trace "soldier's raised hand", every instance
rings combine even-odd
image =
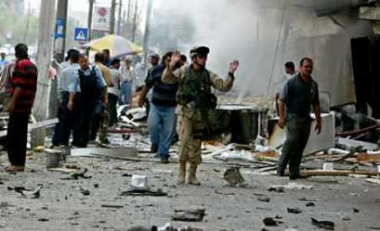
[[[239,61],[237,60],[235,60],[231,62],[230,65],[229,72],[233,73],[238,69],[239,65]]]
[[[181,57],[181,53],[178,51],[174,51],[172,55],[170,64],[171,68],[174,68],[176,64],[180,61]]]

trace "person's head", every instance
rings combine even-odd
[[[289,61],[290,62],[286,62],[285,65],[285,70],[286,74],[291,75],[293,75],[295,72],[295,66],[293,62]]]
[[[28,48],[26,44],[20,43],[15,46],[15,57],[18,59],[28,59]]]
[[[186,64],[187,63],[187,59],[186,55],[182,54],[179,62],[180,64],[180,66],[182,66]]]
[[[69,49],[66,54],[65,60],[67,63],[70,59],[72,53],[75,52],[80,52],[75,49]]]
[[[78,63],[80,54],[81,53],[77,50],[72,50],[70,54],[70,62],[73,63]]]
[[[313,60],[311,58],[305,57],[301,59],[300,64],[300,71],[301,75],[306,77],[310,77],[313,71]]]
[[[110,50],[108,49],[104,49],[103,52],[105,61],[106,59],[107,61],[110,57]]]
[[[120,67],[120,59],[116,58],[112,60],[111,63],[111,67],[116,68],[114,69],[119,69]]]
[[[150,58],[150,62],[152,66],[157,66],[159,63],[160,58],[158,54],[153,54],[155,55],[151,55]]]
[[[80,53],[78,62],[82,70],[87,70],[89,67],[88,59],[87,56],[83,55],[85,54],[81,54]]]
[[[131,62],[132,64],[131,59],[127,58],[127,60],[126,58],[124,62],[126,67],[129,68],[131,67]]]
[[[4,60],[6,56],[7,55],[3,52],[2,51],[0,55],[2,60]]]
[[[162,61],[161,64],[168,66],[170,63],[173,52],[168,52],[162,57]]]
[[[95,54],[95,62],[103,63],[105,59],[104,53],[99,52]]]
[[[192,63],[200,67],[205,67],[206,65],[207,60],[210,50],[208,47],[204,46],[199,46],[201,47],[194,47],[190,52],[190,56]]]

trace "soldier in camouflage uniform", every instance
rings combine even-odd
[[[200,185],[196,177],[196,172],[198,165],[202,162],[201,151],[201,141],[207,139],[205,135],[207,132],[207,115],[209,111],[215,109],[216,105],[216,97],[211,92],[211,87],[223,91],[228,91],[232,88],[234,80],[234,73],[238,67],[238,61],[233,61],[230,65],[228,76],[224,81],[212,72],[206,69],[206,64],[209,48],[203,46],[194,48],[190,51],[191,65],[187,67],[183,65],[180,69],[175,69],[180,59],[180,52],[174,53],[169,67],[166,68],[162,77],[162,81],[169,84],[179,82],[179,89],[177,95],[177,100],[178,106],[176,112],[178,115],[178,133],[180,137],[179,162],[180,162],[178,184],[185,184],[187,162],[190,163],[188,182],[189,184]]]

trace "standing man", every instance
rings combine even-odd
[[[109,49],[104,49],[103,52],[104,56],[104,60],[103,64],[107,67],[110,67],[111,65],[112,60],[110,58],[110,53]]]
[[[0,70],[9,64],[9,62],[10,61],[6,60],[6,54],[3,52],[1,52],[0,57],[1,55],[0,60]]]
[[[96,106],[100,104],[108,105],[108,101],[106,84],[98,67],[89,65],[87,57],[83,55],[80,55],[79,60],[80,69],[75,73],[73,81],[69,88],[70,94],[68,106],[69,111],[74,109],[72,108],[79,105],[74,105],[74,98],[76,93],[80,91],[80,100],[81,118],[76,118],[76,123],[81,123],[81,142],[75,146],[86,147],[88,143],[89,139],[90,128],[90,124],[95,113]]]
[[[113,83],[113,87],[108,87],[108,111],[110,119],[109,120],[109,126],[113,126],[117,124],[118,120],[117,115],[117,105],[118,97],[120,93],[120,82],[122,78],[121,74],[119,70],[120,66],[120,59],[116,58],[112,60],[110,70]]]
[[[15,172],[24,171],[26,159],[26,152],[28,128],[28,124],[29,118],[33,105],[37,88],[37,77],[38,73],[37,68],[29,59],[28,54],[28,47],[24,44],[21,43],[15,46],[15,51],[16,61],[11,81],[12,85],[11,92],[11,99],[8,108],[10,115],[7,131],[8,157],[11,165],[5,169],[6,171]]]
[[[169,66],[171,60],[172,52],[169,52],[164,55],[162,64],[152,69],[149,74],[144,87],[139,98],[139,106],[142,107],[145,103],[146,96],[150,89],[153,88],[148,124],[151,141],[153,149],[156,149],[161,159],[161,163],[165,164],[169,163],[169,151],[175,131],[176,119],[175,108],[177,104],[176,101],[176,95],[178,88],[178,82],[167,84],[162,82],[162,75],[166,67]]]
[[[293,62],[289,61],[284,64],[285,72],[287,76],[283,78],[280,82],[281,82],[281,86],[278,89],[275,94],[275,102],[277,115],[279,115],[279,107],[278,102],[280,94],[281,89],[284,83],[284,81],[288,80],[290,77],[294,76],[296,72],[295,69],[295,64]]]
[[[201,185],[196,176],[196,172],[198,165],[202,162],[201,151],[201,146],[203,133],[204,129],[207,125],[207,120],[204,115],[215,108],[217,103],[217,99],[211,92],[211,86],[221,91],[228,91],[232,88],[234,80],[234,73],[237,69],[239,64],[238,61],[233,61],[230,65],[228,76],[225,81],[212,72],[206,69],[206,63],[209,52],[209,48],[203,46],[193,48],[190,52],[190,56],[192,63],[189,67],[183,66],[175,71],[174,69],[180,59],[180,53],[176,52],[173,54],[170,65],[165,70],[162,79],[163,82],[169,84],[179,83],[179,89],[177,95],[177,103],[180,105],[177,107],[178,121],[178,133],[180,137],[179,158],[179,174],[178,183],[182,185],[185,181],[186,171],[186,165],[188,161],[190,165],[188,183],[195,185]]]
[[[285,143],[279,160],[279,164],[277,172],[278,176],[284,176],[284,172],[289,162],[289,176],[290,180],[294,180],[298,178],[304,178],[300,174],[300,166],[304,149],[305,148],[309,137],[311,126],[310,108],[313,106],[316,119],[315,133],[320,134],[322,126],[321,122],[318,86],[311,76],[313,69],[313,61],[309,58],[303,58],[300,63],[300,72],[287,81],[282,90],[279,99],[279,110],[280,118],[278,124],[280,128],[284,128],[286,124],[287,131]]]
[[[71,131],[74,127],[74,121],[79,115],[77,106],[73,111],[68,110],[67,106],[69,101],[69,87],[73,81],[74,75],[80,68],[78,63],[80,54],[78,50],[70,50],[69,56],[69,60],[70,65],[63,69],[59,76],[58,81],[58,93],[60,105],[58,111],[58,117],[59,121],[56,125],[52,141],[53,146],[68,145]],[[73,133],[73,144],[80,142],[80,133],[76,127]]]
[[[100,129],[99,136],[99,141],[102,143],[108,143],[107,134],[107,130],[109,122],[109,117],[107,108],[105,104],[99,101],[96,106],[94,114],[92,118],[91,124],[90,137],[90,142],[95,142],[98,132]],[[105,61],[105,57],[104,53],[100,53],[95,54],[95,64],[100,70],[105,82],[107,87],[113,87],[112,76],[109,68],[103,64]],[[108,95],[107,90],[103,92],[104,96],[108,99]],[[109,55],[109,50],[108,53]]]
[[[132,93],[132,85],[135,78],[136,78],[135,73],[131,64],[131,60],[127,58],[124,63],[126,64],[124,66],[120,68],[121,76],[122,76],[121,83],[120,100],[121,104],[127,105],[125,104],[130,104],[130,101]]]

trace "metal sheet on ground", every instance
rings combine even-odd
[[[125,147],[123,148],[111,148],[113,149],[107,148],[84,148],[72,149],[71,152],[71,156],[74,157],[85,157],[96,156],[100,156],[118,159],[122,159],[135,158],[137,157],[138,151],[136,148],[130,147]]]

